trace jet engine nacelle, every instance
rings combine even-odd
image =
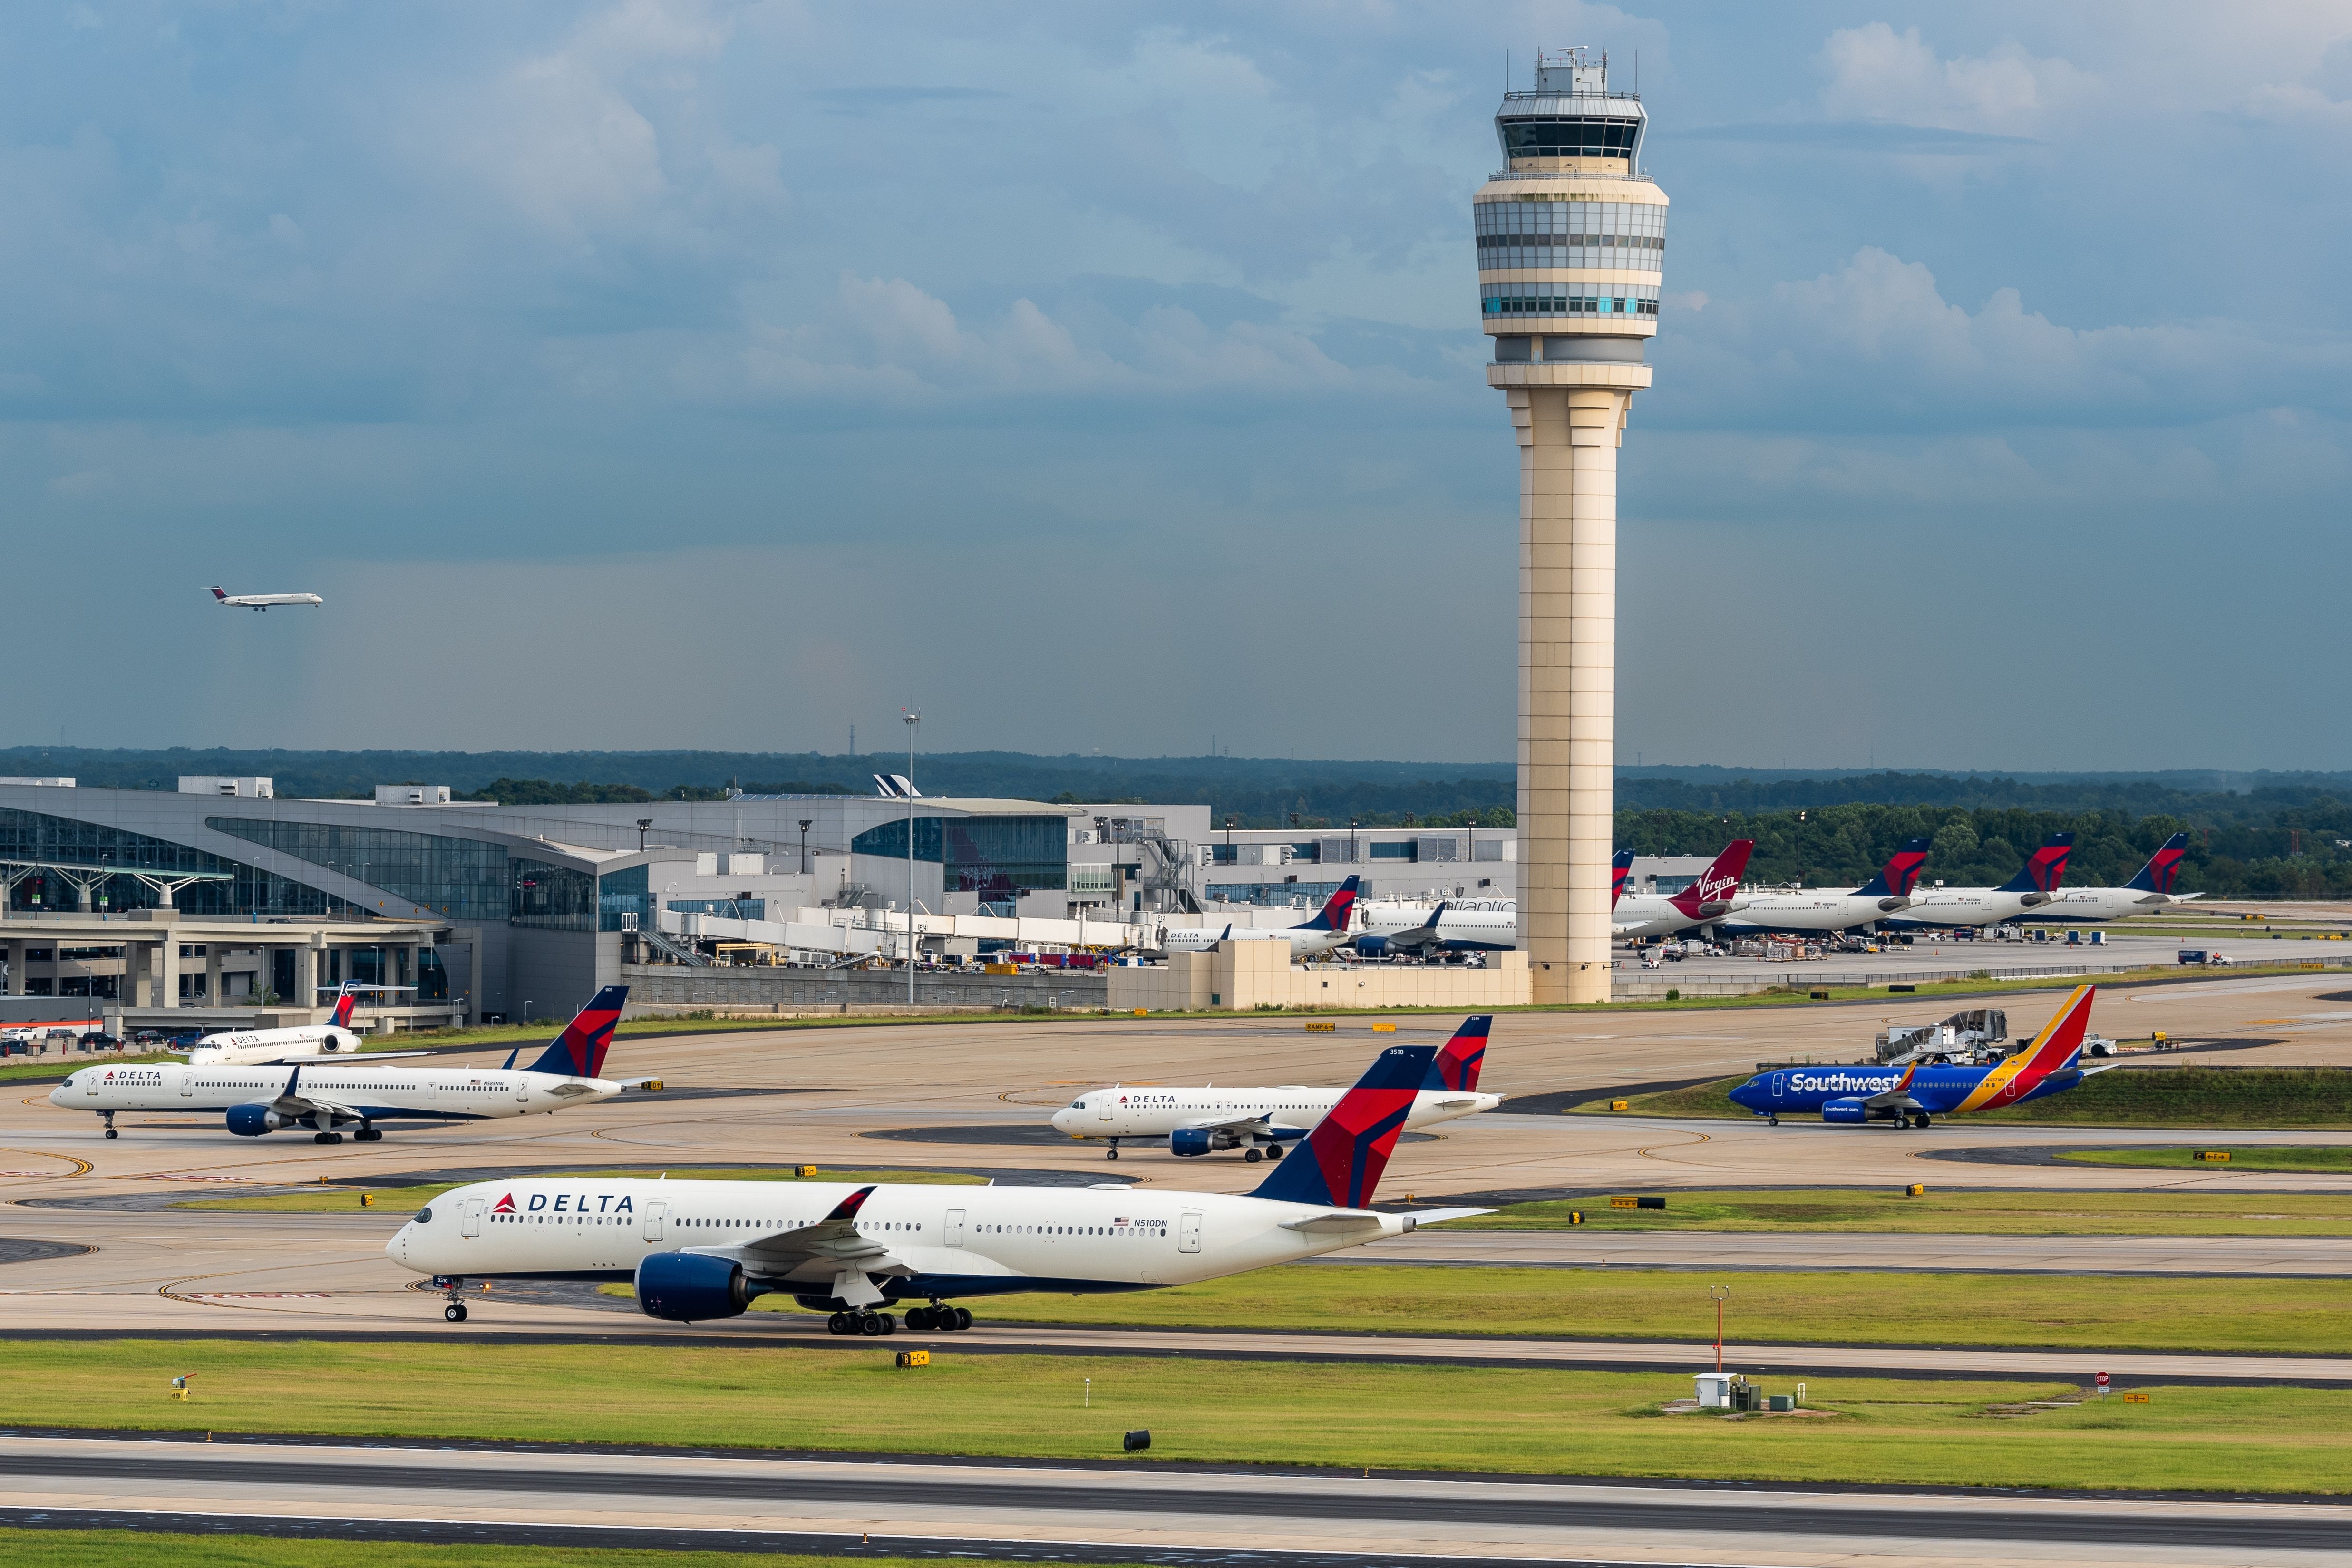
[[[232,1133],[242,1136],[261,1136],[289,1124],[278,1112],[265,1106],[250,1104],[232,1106],[226,1111],[226,1127]]]
[[[1848,1097],[1828,1100],[1822,1105],[1821,1113],[1824,1122],[1840,1123],[1863,1123],[1868,1121],[1868,1111],[1864,1100],[1857,1097]]]
[[[1359,936],[1353,942],[1354,951],[1362,958],[1384,958],[1391,955],[1392,948],[1389,939],[1384,936]]]
[[[320,1048],[322,1054],[335,1054],[354,1053],[360,1050],[360,1043],[354,1037],[330,1030],[321,1041]]]
[[[747,1310],[753,1295],[741,1266],[723,1258],[679,1252],[652,1254],[641,1261],[635,1275],[635,1292],[642,1311],[649,1317],[684,1322],[714,1320],[740,1315]]]
[[[1211,1131],[1202,1129],[1175,1129],[1170,1134],[1170,1147],[1172,1154],[1181,1157],[1207,1155],[1216,1146]]]

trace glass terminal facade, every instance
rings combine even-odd
[[[455,837],[331,824],[228,816],[207,816],[206,827],[258,844],[382,889],[454,919],[492,921],[508,917],[507,851],[498,844]]]

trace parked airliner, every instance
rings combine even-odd
[[[1670,895],[1635,894],[1618,896],[1612,912],[1613,934],[1620,938],[1636,939],[1665,936],[1717,921],[1748,908],[1755,896],[1740,891],[1740,881],[1754,847],[1752,838],[1732,841],[1692,884]]]
[[[84,1068],[68,1076],[48,1097],[51,1104],[100,1115],[109,1140],[118,1136],[113,1119],[119,1112],[224,1113],[229,1132],[254,1137],[282,1129],[310,1128],[317,1143],[341,1143],[343,1127],[356,1124],[356,1142],[381,1142],[380,1121],[496,1119],[545,1113],[611,1098],[638,1080],[616,1081],[598,1078],[626,995],[625,986],[608,986],[583,1009],[528,1069],[513,1070],[519,1048],[501,1069],[368,1067],[342,1062],[295,1063],[287,1068],[197,1064]]]
[[[209,590],[223,606],[265,611],[272,607],[304,606],[317,606],[323,605],[323,598],[313,593],[297,593],[247,595],[231,595],[222,588],[215,585]]]
[[[1917,837],[1906,842],[1868,882],[1849,893],[1828,890],[1757,891],[1748,895],[1748,906],[1735,918],[1722,921],[1717,929],[1727,934],[1748,935],[1769,931],[1829,932],[1875,922],[1908,906],[1931,840]]]
[[[1995,889],[1916,889],[1909,905],[1883,922],[1891,929],[1980,927],[2006,922],[2052,902],[2059,889],[2073,846],[2073,832],[2051,833],[2011,881]]]
[[[1360,958],[1381,958],[1396,952],[1512,951],[1518,945],[1517,904],[1486,902],[1469,907],[1443,901],[1433,910],[1418,905],[1363,905],[1361,927],[1350,945]]]
[[[1169,952],[1213,951],[1221,941],[1286,940],[1291,943],[1294,958],[1318,955],[1329,952],[1347,941],[1351,912],[1358,894],[1360,878],[1351,875],[1342,883],[1315,917],[1293,927],[1264,929],[1241,928],[1231,922],[1192,928],[1165,928],[1160,949]]]
[[[2023,918],[2032,921],[2071,922],[2108,921],[2150,912],[2203,897],[2202,892],[2176,893],[2174,889],[2188,838],[2187,833],[2177,833],[2157,850],[2135,876],[2122,888],[2087,888],[2060,892],[2050,900],[2028,911]]]
[[[360,992],[396,989],[346,984],[340,990],[329,1023],[259,1030],[224,1031],[201,1037],[187,1053],[192,1067],[277,1065],[295,1061],[311,1061],[326,1056],[359,1054],[362,1048],[362,1037],[351,1029],[352,1014]],[[372,1054],[371,1062],[424,1054],[386,1052]]]
[[[951,1300],[1022,1292],[1116,1293],[1202,1281],[1318,1256],[1486,1210],[1456,1207],[1393,1215],[1367,1208],[1437,1051],[1433,1046],[1387,1048],[1298,1148],[1246,1196],[1102,1184],[1087,1188],[797,1182],[535,1178],[467,1184],[434,1199],[387,1243],[391,1258],[449,1292],[445,1316],[455,1322],[467,1316],[457,1292],[467,1279],[629,1280],[646,1316],[688,1323],[736,1316],[764,1293],[787,1292],[839,1334],[885,1335],[898,1328],[889,1305],[919,1302],[906,1316],[918,1332],[969,1329],[972,1314]]]
[[[1166,1138],[1171,1154],[1195,1156],[1240,1148],[1246,1162],[1282,1158],[1283,1144],[1303,1138],[1344,1097],[1341,1089],[1294,1086],[1269,1088],[1171,1088],[1116,1085],[1086,1092],[1050,1118],[1055,1129],[1081,1141],[1106,1140],[1108,1159],[1118,1160],[1121,1139]],[[1408,1110],[1406,1128],[1415,1129],[1495,1109],[1503,1097],[1475,1092],[1492,1022],[1491,1015],[1469,1017],[1433,1058],[1429,1073]]]

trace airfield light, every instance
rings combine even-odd
[[[1709,1293],[1716,1304],[1717,1325],[1715,1350],[1717,1373],[1723,1372],[1723,1305],[1730,1291],[1729,1287],[1718,1284],[1709,1287]]]

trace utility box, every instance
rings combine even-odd
[[[1696,1402],[1700,1409],[1721,1409],[1728,1407],[1730,1388],[1734,1380],[1733,1374],[1711,1372],[1696,1374],[1695,1379]]]

